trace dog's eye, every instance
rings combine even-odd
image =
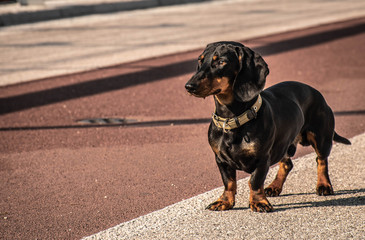
[[[199,70],[200,69],[202,65],[202,62],[199,58],[197,66],[197,70]]]
[[[222,60],[213,61],[215,60],[213,58],[212,67],[215,68],[222,68],[226,63],[226,61]]]
[[[219,66],[223,66],[227,63],[223,60],[221,60],[218,62]]]

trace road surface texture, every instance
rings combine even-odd
[[[111,227],[221,186],[220,176],[207,141],[207,130],[211,113],[214,108],[212,98],[198,99],[187,95],[183,86],[195,69],[197,56],[203,49],[185,51],[177,46],[175,50],[185,52],[131,62],[132,57],[125,63],[79,73],[46,78],[25,83],[9,85],[5,84],[0,89],[0,188],[0,239],[78,239]],[[269,65],[271,71],[267,81],[267,86],[286,80],[295,80],[309,84],[321,91],[336,114],[336,129],[339,134],[349,138],[364,133],[365,105],[364,56],[365,48],[364,17],[320,26],[261,37],[227,36],[226,40],[240,40],[262,54]],[[296,217],[293,213],[304,217],[315,214],[320,222],[327,216],[338,216],[339,226],[346,207],[356,210],[361,209],[361,213],[346,212],[355,216],[361,226],[363,199],[363,177],[356,175],[364,172],[358,162],[363,160],[363,137],[356,137],[353,146],[336,147],[333,165],[330,158],[330,172],[337,196],[321,199],[314,195],[314,180],[311,176],[302,181],[303,189],[287,183],[288,191],[283,193],[285,197],[271,200],[278,211],[268,217],[282,215],[286,226]],[[40,36],[46,25],[56,22],[29,24],[38,35],[24,30],[25,26],[10,27],[0,32],[1,38],[8,35],[8,48],[1,43],[2,49],[15,51],[3,52],[1,56],[16,61],[22,54],[29,57],[23,70],[16,64],[11,65],[14,69],[6,70],[0,81],[13,78],[15,82],[37,79],[40,75],[32,70],[38,64],[41,73],[58,68],[53,64],[71,61],[73,57],[65,56],[53,44],[54,54],[48,49],[44,54],[40,50],[33,52],[33,48],[54,40]],[[249,216],[266,222],[265,215],[252,215],[247,209],[245,184],[241,184],[238,209],[216,215],[223,221],[223,217],[238,212],[237,218]],[[90,54],[82,57],[74,56],[75,71],[82,70],[76,63],[93,68],[83,60],[114,64]],[[302,163],[316,165],[313,156],[311,162],[300,160],[293,175],[293,181],[301,176]],[[27,39],[30,43],[16,46],[16,40],[21,39],[23,32],[30,34]],[[302,156],[312,150],[305,148],[298,151],[297,156]],[[195,210],[209,218],[214,217],[200,208]],[[70,25],[66,29],[73,34],[78,25]],[[207,38],[205,44],[214,39],[207,33],[202,32]],[[280,233],[281,226],[277,225],[272,231],[276,234]],[[353,228],[354,238],[360,234],[358,228]],[[349,185],[350,177],[353,173],[356,182]],[[138,57],[147,57],[136,47]],[[78,56],[88,49],[79,47]],[[349,224],[346,230],[351,233],[353,224]],[[173,50],[161,50],[161,55]],[[53,36],[54,32],[50,26],[49,34]],[[207,202],[203,201],[198,207],[205,206]],[[108,57],[108,48],[102,55]],[[64,34],[72,39],[77,36]],[[248,176],[240,173],[240,179]],[[186,214],[192,213],[188,206]],[[193,35],[189,41],[195,42]],[[98,48],[94,45],[88,48]]]

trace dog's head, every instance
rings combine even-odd
[[[210,95],[216,95],[231,100],[235,99],[242,102],[249,101],[260,93],[264,87],[269,70],[267,65],[261,56],[250,49],[239,43],[235,42],[216,42],[208,45],[204,51],[199,57],[197,71],[191,79],[186,83],[185,87],[189,93],[197,97],[206,97]]]

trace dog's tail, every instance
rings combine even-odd
[[[334,135],[333,139],[334,141],[348,145],[351,145],[351,143],[348,139],[343,137],[339,135],[335,132],[334,131]]]

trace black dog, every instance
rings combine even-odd
[[[225,189],[221,197],[206,208],[212,210],[226,210],[231,208],[235,205],[236,183],[236,170],[242,170],[252,174],[249,183],[250,191],[249,206],[253,211],[264,212],[274,211],[266,196],[277,196],[281,193],[284,182],[293,165],[290,158],[295,154],[297,144],[299,143],[305,146],[311,145],[317,153],[317,167],[318,177],[316,190],[318,195],[330,195],[334,194],[328,173],[327,159],[330,153],[333,140],[346,144],[351,144],[349,140],[338,135],[334,130],[334,116],[331,109],[326,103],[321,93],[307,85],[296,82],[283,82],[262,91],[269,71],[266,63],[261,56],[243,45],[235,42],[216,42],[208,45],[204,51],[199,57],[197,72],[185,85],[188,92],[197,97],[206,97],[214,94],[216,109],[209,128],[209,143],[216,156],[216,161],[221,174]],[[270,166],[280,161],[280,166],[275,180],[264,190],[263,184]]]

